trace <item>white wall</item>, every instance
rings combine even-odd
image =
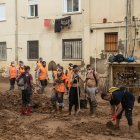
[[[5,3],[6,7],[6,21],[0,21],[0,42],[6,42],[7,46],[7,48],[13,48],[11,49],[7,49],[7,59],[8,63],[5,62],[7,61],[0,61],[0,68],[8,65],[9,63],[10,65],[10,62],[15,60],[15,34],[15,13],[14,8],[15,10],[14,0],[7,1],[3,0],[0,0],[0,3]]]

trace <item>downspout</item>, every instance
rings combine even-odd
[[[126,44],[125,57],[127,57],[128,53],[128,1],[130,0],[127,0],[126,9],[126,19],[125,17],[126,23]]]
[[[15,0],[15,60],[18,65],[18,8],[17,10],[18,5],[17,1],[19,0]]]

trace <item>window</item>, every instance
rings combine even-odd
[[[6,13],[5,4],[0,4],[0,21],[6,20]]]
[[[62,55],[63,53],[62,58],[64,60],[81,60],[82,58],[82,39],[67,39],[63,40],[63,44]]]
[[[30,59],[38,59],[39,57],[39,41],[28,41],[27,44],[27,54],[28,52],[27,58]]]
[[[28,1],[29,3],[29,17],[37,17],[38,15],[38,1],[36,0],[30,0]]]
[[[116,33],[105,33],[105,51],[108,52],[114,52],[118,51],[118,33],[114,32]]]
[[[7,55],[6,42],[0,42],[0,60],[6,60],[7,59]]]
[[[67,13],[76,12],[80,12],[80,1],[82,0],[64,0],[64,12]]]

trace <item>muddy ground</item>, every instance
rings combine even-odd
[[[97,97],[99,102],[96,117],[92,118],[89,114],[89,109],[85,109],[80,112],[77,116],[73,115],[69,116],[68,114],[67,101],[68,96],[65,94],[65,107],[62,114],[56,113],[58,114],[51,114],[50,93],[50,85],[47,89],[45,95],[35,94],[33,95],[32,100],[33,112],[31,116],[21,116],[20,113],[21,100],[20,91],[16,90],[14,95],[12,95],[7,91],[9,87],[7,82],[0,82],[0,140],[140,140],[140,131],[138,131],[138,121],[140,121],[140,106],[136,103],[133,114],[134,118],[134,124],[131,134],[128,130],[127,124],[126,120],[124,116],[121,122],[121,130],[114,130],[112,127],[111,129],[106,126],[106,123],[110,120],[110,116],[109,104],[101,100],[99,96]]]

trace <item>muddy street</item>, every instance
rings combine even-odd
[[[80,113],[76,116],[72,114],[70,117],[68,114],[68,110],[67,103],[68,105],[67,95],[65,95],[65,107],[62,114],[57,113],[55,114],[51,113],[50,94],[50,87],[48,87],[45,95],[38,94],[34,94],[32,98],[32,104],[33,112],[31,116],[20,116],[21,97],[20,92],[16,89],[15,95],[11,95],[4,89],[8,89],[7,83],[0,84],[0,140],[67,140],[123,140],[140,140],[140,133],[137,126],[139,118],[140,106],[136,103],[133,112],[134,120],[134,125],[131,133],[129,133],[126,120],[124,116],[121,122],[121,130],[114,130],[114,128],[108,128],[106,124],[111,119],[109,104],[100,99],[98,94],[98,102],[99,100],[97,114],[95,118],[92,118],[89,114],[89,109],[85,109],[80,111]]]

